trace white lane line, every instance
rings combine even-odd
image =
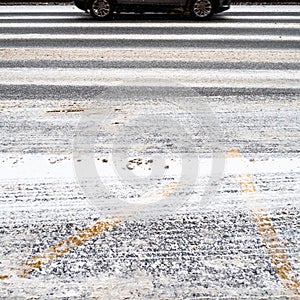
[[[246,19],[253,20],[285,20],[289,21],[293,20],[295,21],[300,20],[300,16],[292,16],[272,15],[258,16],[252,15],[238,16],[228,14],[222,16],[222,20],[248,20]],[[41,15],[35,16],[37,15],[31,15],[26,16],[22,15],[14,16],[7,16],[1,17],[1,15],[0,14],[0,19],[3,20],[36,20],[45,20],[45,16]],[[77,16],[75,13],[71,16],[69,15],[65,15],[61,14],[57,15],[54,14],[50,16],[46,16],[47,19],[71,19],[75,20],[84,19],[90,19],[91,17],[87,15],[82,16],[81,14],[80,16],[80,11],[78,11],[79,13]]]
[[[288,35],[283,36],[279,35],[241,35],[243,36],[232,34],[234,35],[212,34],[163,34],[165,35],[157,34],[87,34],[43,34],[0,34],[0,40],[10,40],[8,39],[17,40],[34,39],[39,40],[43,39],[52,40],[65,40],[69,39],[76,40],[141,40],[158,40],[162,41],[167,40],[172,40],[176,41],[179,40],[192,41],[211,40],[222,41],[226,40],[259,41],[300,41],[300,36]]]
[[[228,20],[232,19],[245,20],[249,19],[250,20],[274,20],[272,19],[279,20],[295,20],[295,21],[300,19],[300,16],[294,16],[276,15],[272,15],[272,12],[270,12],[269,15],[262,16],[252,15],[237,16],[228,14],[223,16],[222,15],[222,20],[224,19]]]
[[[199,52],[199,49],[169,48],[158,49],[156,48],[102,48],[98,49],[60,48],[5,48],[0,50],[0,60],[70,60],[74,61],[95,60],[126,61],[187,61],[191,62],[214,61],[222,60],[224,62],[247,62],[298,63],[300,60],[300,51],[294,50],[264,50],[260,49],[256,50],[230,49],[202,49]]]
[[[66,13],[75,13],[81,11],[74,5],[18,5],[12,6],[8,5],[4,6],[5,5],[1,6],[0,7],[0,16],[4,13],[43,13],[61,13],[59,14]]]
[[[231,5],[230,12],[241,12],[246,14],[258,12],[264,12],[270,14],[271,14],[275,12],[281,13],[283,14],[289,12],[294,13],[299,12],[300,14],[300,6],[294,5],[258,5],[252,4],[246,5],[233,5],[235,4]]]
[[[63,19],[72,19],[76,20],[83,19],[90,19],[92,18],[87,15],[83,18],[80,14],[77,15],[75,14],[71,16],[69,15],[65,15],[61,14],[58,12],[54,12],[53,15],[49,16],[46,16],[42,14],[37,16],[35,15],[25,15],[3,16],[3,18],[0,14],[0,19],[3,20],[42,20]]]
[[[54,24],[50,23],[44,23],[30,23],[26,24],[26,28],[68,28],[72,27],[77,28],[108,28],[106,27],[115,28],[160,28],[158,29],[167,28],[182,28],[186,29],[193,28],[226,28],[263,29],[267,28],[274,29],[300,29],[300,24],[294,23],[276,23],[272,22],[266,23],[258,23],[252,22],[246,23],[242,22],[232,23],[217,23],[211,22],[189,23],[183,23],[181,22],[177,23],[155,22],[148,23],[140,22],[133,22],[135,23],[127,22],[121,23],[113,22],[81,23],[77,22],[69,23],[58,22]],[[24,28],[24,24],[7,22],[7,23],[1,25],[2,28]]]
[[[170,86],[211,87],[262,88],[288,88],[292,89],[299,88],[300,76],[300,70],[237,70],[225,69],[221,72],[217,70],[203,69],[199,70],[181,69],[165,69],[161,68],[153,69],[144,69],[140,68],[134,69],[129,68],[117,69],[79,69],[81,70],[66,68],[50,69],[36,68],[13,68],[9,69],[1,69],[0,76],[0,83],[8,85],[26,84],[47,85],[57,85],[90,86],[94,85],[117,86],[122,85],[159,86],[168,84]]]

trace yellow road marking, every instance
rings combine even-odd
[[[170,196],[173,192],[174,191],[176,190],[179,184],[179,182],[173,181],[175,182],[170,182],[170,183],[166,185],[163,193],[163,196],[166,197]]]
[[[105,222],[101,221],[97,221],[93,226],[85,228],[85,229],[61,242],[49,248],[40,254],[33,257],[28,260],[24,263],[20,265],[19,270],[21,273],[17,275],[20,277],[24,277],[35,269],[36,269],[44,265],[48,264],[54,259],[58,258],[76,248],[83,244],[94,237],[106,231],[119,224],[121,220],[117,220],[113,221],[109,221]]]
[[[24,262],[15,269],[10,270],[19,277],[24,277],[33,271],[45,265],[50,264],[52,260],[58,258],[76,248],[83,244],[94,237],[110,229],[119,224],[122,220],[116,220],[114,221],[98,221],[94,224],[92,226],[88,227],[72,236],[69,237],[63,241],[49,248],[37,255]],[[7,279],[14,274],[0,276],[0,279]]]
[[[159,188],[151,192],[144,195],[143,196],[148,199],[151,198],[149,199],[156,197],[167,197],[171,195],[178,187],[179,186],[179,182],[175,181],[172,181],[166,184],[161,188]]]
[[[17,276],[22,278],[27,276],[28,274],[41,267],[51,263],[55,259],[60,257],[83,244],[94,237],[114,227],[124,220],[125,216],[124,215],[117,220],[113,221],[98,221],[93,225],[84,229],[76,234],[71,236],[55,245],[49,248],[37,255],[29,259],[14,269],[11,269],[9,275],[0,275],[0,280],[9,279],[14,273]],[[171,195],[173,191],[177,188],[179,182],[170,182],[164,186],[161,192],[164,197],[167,197]],[[46,113],[74,112],[79,112],[84,110],[75,108],[73,109],[51,110]],[[136,211],[132,211],[126,216],[133,215],[137,212]],[[121,125],[125,124],[122,122],[116,122]],[[156,195],[158,196],[160,192],[156,191]],[[115,112],[119,111],[121,109],[115,109]],[[122,215],[121,212],[116,215]]]
[[[98,221],[93,225],[84,229],[76,234],[71,236],[55,245],[49,248],[37,255],[29,259],[14,269],[11,269],[10,275],[0,275],[0,280],[9,279],[14,274],[19,277],[22,278],[26,277],[28,274],[41,267],[49,264],[55,259],[60,257],[83,244],[98,235],[116,226],[125,219],[125,215],[124,217],[113,221]],[[176,188],[178,186],[178,182],[172,182],[165,185],[163,192],[163,196],[168,197]],[[137,212],[130,212],[131,216]]]
[[[264,207],[261,199],[256,194],[256,188],[249,174],[237,174],[237,178],[241,187],[242,192],[251,195],[247,198],[251,208],[252,216],[261,235],[276,273],[284,286],[294,295],[300,296],[299,288],[300,284],[293,272],[292,268],[284,249],[284,245],[278,236],[275,228],[267,212]],[[94,237],[118,225],[123,220],[116,220],[114,221],[100,221],[59,243],[47,249],[41,253],[29,259],[14,270],[18,277],[24,277],[36,269],[51,263],[54,259],[58,258],[83,244]],[[169,196],[176,188],[178,184],[177,182],[171,182],[170,184],[165,186],[166,190],[163,196]],[[227,153],[227,158],[243,158],[237,149],[233,149]],[[11,274],[9,275],[1,275],[0,279],[7,279],[12,276]]]
[[[275,228],[269,215],[265,209],[261,198],[257,195],[254,183],[250,175],[245,173],[246,174],[238,174],[236,177],[240,185],[242,192],[247,194],[251,213],[262,239],[277,275],[284,287],[288,289],[293,296],[300,296],[300,290],[299,292],[300,283],[293,272],[291,264],[285,251],[285,246],[278,236]],[[238,149],[233,149],[227,152],[227,158],[242,158],[242,156]]]

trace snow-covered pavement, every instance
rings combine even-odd
[[[146,20],[127,15],[111,22],[96,22],[72,6],[62,7],[0,7],[0,206],[0,297],[7,299],[25,298],[118,299],[225,299],[297,298],[300,294],[300,222],[300,165],[299,12],[298,6],[238,6],[208,22],[199,23],[171,16],[168,21],[153,15]]]

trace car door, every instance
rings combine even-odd
[[[186,2],[186,0],[117,0],[118,5],[119,4],[130,5],[130,4],[135,5],[149,5],[160,6],[158,5],[166,6],[170,5],[175,6],[183,6]]]

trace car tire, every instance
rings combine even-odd
[[[214,1],[212,0],[193,0],[190,7],[190,13],[192,18],[199,20],[206,20],[210,18],[214,13]]]
[[[102,20],[110,19],[112,15],[113,11],[113,8],[111,0],[92,0],[89,7],[90,13],[95,19]]]

